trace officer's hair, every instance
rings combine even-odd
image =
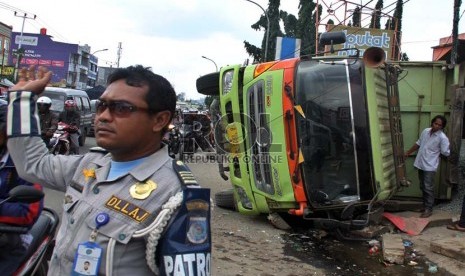
[[[442,122],[442,129],[444,129],[445,128],[447,123],[447,119],[444,116],[440,115],[436,115],[431,121],[431,126],[432,126],[434,122],[438,119],[440,119]]]
[[[124,78],[127,85],[135,87],[140,87],[147,85],[149,88],[146,98],[149,110],[153,114],[166,110],[171,112],[170,122],[174,114],[176,106],[176,94],[174,89],[168,80],[161,76],[152,72],[150,67],[144,67],[141,65],[136,65],[134,66],[130,66],[126,68],[119,68],[110,74],[107,80],[107,85]]]

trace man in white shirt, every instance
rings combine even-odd
[[[434,203],[434,177],[439,164],[440,153],[446,157],[450,155],[449,140],[443,131],[447,123],[447,121],[445,117],[441,115],[436,115],[431,122],[431,127],[423,130],[418,140],[405,154],[406,157],[418,149],[418,153],[415,159],[414,166],[418,171],[420,185],[423,195],[423,201],[424,209],[420,217],[423,218],[431,217]]]

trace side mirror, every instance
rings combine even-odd
[[[31,203],[36,202],[41,200],[44,196],[44,195],[43,191],[42,191],[30,186],[20,185],[21,186],[17,186],[10,190],[9,196],[8,198],[8,202],[12,202]]]
[[[331,45],[330,49],[331,53],[335,53],[334,52],[333,44],[341,44],[346,42],[346,36],[344,32],[343,31],[339,31],[337,32],[328,32],[322,33],[320,34],[319,43],[322,46]]]
[[[320,34],[320,38],[319,41],[320,45],[326,46],[327,45],[341,44],[346,42],[346,36],[344,32],[340,31],[336,32],[325,32]]]

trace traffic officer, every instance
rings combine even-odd
[[[33,67],[19,71],[20,81],[10,90],[9,102],[8,146],[14,161],[18,164],[18,174],[32,182],[39,182],[50,188],[65,192],[64,210],[56,244],[50,264],[49,275],[78,275],[85,270],[87,275],[135,275],[166,274],[183,269],[187,275],[210,275],[211,243],[209,224],[210,214],[209,197],[201,199],[189,195],[182,183],[195,182],[182,163],[175,172],[173,160],[168,156],[167,146],[162,147],[161,140],[164,130],[171,120],[176,105],[176,94],[170,83],[164,78],[139,65],[116,69],[108,78],[108,86],[98,101],[95,122],[96,143],[102,148],[93,150],[86,154],[69,156],[47,154],[47,150],[38,135],[38,123],[33,95],[41,93],[51,77],[51,72],[41,66],[37,73]],[[179,248],[172,248],[167,241],[177,235]],[[22,116],[11,116],[20,112]],[[192,251],[185,254],[182,250]]]

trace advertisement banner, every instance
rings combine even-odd
[[[377,47],[382,48],[385,52],[387,59],[394,60],[398,58],[393,56],[395,43],[395,33],[393,30],[389,30],[366,28],[353,27],[347,26],[340,25],[336,26],[330,26],[331,31],[341,31],[345,32],[346,36],[346,41],[344,44],[334,45],[334,49],[336,50],[344,48],[356,48],[360,50],[360,56],[363,56],[364,50],[370,47]],[[337,52],[337,55],[342,56],[355,55],[357,51],[353,50],[347,51],[341,51]]]

